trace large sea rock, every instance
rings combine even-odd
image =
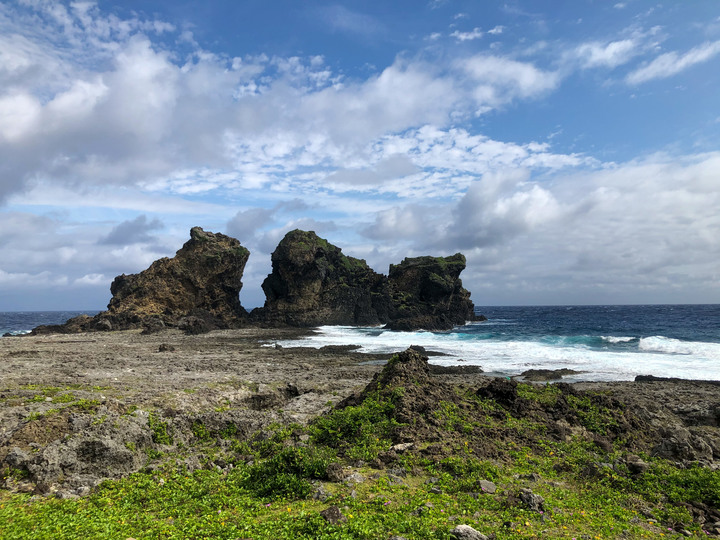
[[[94,330],[113,330],[145,327],[149,331],[158,330],[167,326],[184,328],[188,332],[200,332],[212,329],[237,326],[248,315],[239,300],[244,268],[250,253],[238,240],[219,233],[206,232],[201,227],[193,227],[190,232],[190,240],[186,242],[173,258],[162,258],[152,263],[150,267],[137,274],[116,276],[110,287],[112,296],[107,310],[93,317],[83,316],[71,319],[63,325],[37,328],[33,333],[54,332],[72,332]]]
[[[262,287],[266,295],[265,307],[252,312],[253,318],[268,324],[281,324],[306,327],[324,325],[385,325],[389,328],[400,330],[447,330],[474,319],[474,307],[468,291],[463,288],[459,275],[465,267],[465,257],[461,254],[445,257],[427,257],[407,258],[398,265],[391,265],[389,276],[376,273],[362,260],[344,255],[340,248],[319,237],[313,232],[294,230],[286,235],[272,254],[272,272],[264,281]]]
[[[253,311],[253,317],[267,324],[282,324],[305,327],[324,325],[374,325],[386,323],[389,319],[390,298],[386,277],[373,271],[364,260],[346,256],[340,248],[319,237],[312,231],[293,230],[286,235],[272,254],[272,272],[261,284],[267,298],[264,307]]]
[[[466,259],[461,253],[446,257],[433,257],[427,256],[405,259],[398,265],[391,265],[388,280],[391,293],[393,308],[388,328],[396,330],[447,330],[475,319],[474,306],[470,298],[470,292],[463,288],[460,273],[466,268]]]

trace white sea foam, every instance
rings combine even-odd
[[[14,330],[6,332],[11,336],[19,336],[26,335],[31,333],[31,330],[27,329],[29,330]],[[2,335],[6,333],[5,331],[0,331],[0,335]]]
[[[622,337],[610,336],[600,336],[602,337],[600,338],[609,343],[617,344],[615,343],[626,343],[631,342],[637,339],[638,338],[632,337],[628,337],[620,336]]]
[[[412,345],[419,345],[433,351],[442,352],[447,356],[430,356],[430,362],[441,365],[480,365],[485,372],[516,376],[526,370],[535,368],[552,369],[568,368],[584,373],[565,378],[565,380],[632,380],[636,375],[647,374],[663,377],[677,377],[691,379],[720,380],[720,343],[685,342],[659,337],[641,339],[637,350],[600,350],[581,345],[523,340],[478,339],[478,334],[455,332],[440,333],[424,332],[396,332],[373,328],[326,326],[319,329],[317,334],[298,340],[279,342],[282,346],[306,346],[318,348],[327,345],[355,344],[361,346],[360,351],[368,353],[391,353],[401,351]],[[618,343],[637,339],[619,337]]]
[[[698,342],[683,341],[662,336],[651,336],[653,337],[642,338],[639,343],[639,347],[640,351],[661,353],[673,355],[688,355],[712,358],[716,360],[720,360],[720,343]]]

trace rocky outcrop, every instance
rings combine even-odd
[[[459,253],[449,257],[428,257],[406,258],[398,265],[391,265],[388,279],[391,295],[393,308],[388,328],[396,330],[412,330],[416,329],[435,330],[447,330],[475,319],[473,304],[470,299],[470,292],[463,288],[459,276],[466,266],[466,258]]]
[[[459,275],[465,267],[465,256],[407,258],[398,265],[391,265],[389,276],[376,273],[363,260],[344,255],[341,249],[310,231],[293,230],[286,235],[272,254],[272,272],[261,285],[267,297],[264,307],[254,310],[250,318],[239,302],[243,271],[250,253],[236,239],[194,227],[190,233],[191,238],[173,257],[159,259],[142,273],[117,276],[110,286],[112,295],[107,311],[92,317],[83,315],[60,325],[37,327],[32,334],[119,330],[141,328],[149,334],[167,327],[178,327],[189,333],[201,333],[212,329],[236,327],[248,320],[271,326],[286,325],[300,327],[327,325],[346,325],[367,326],[384,324],[394,330],[448,330],[475,318],[469,292],[463,288]]]
[[[295,326],[342,325],[375,325],[387,322],[390,309],[390,299],[386,277],[375,272],[362,260],[344,255],[340,248],[319,237],[312,231],[293,230],[286,235],[272,254],[272,273],[264,280],[262,287],[266,295],[266,301],[263,308],[253,311],[253,318],[269,324],[285,324]]]
[[[219,233],[206,232],[201,227],[193,227],[190,232],[190,238],[173,258],[162,258],[156,261],[147,269],[139,274],[121,275],[115,278],[110,287],[113,296],[108,306],[108,310],[93,317],[83,316],[70,320],[63,325],[51,327],[38,327],[33,333],[128,329],[144,327],[149,331],[156,331],[168,326],[185,328],[189,333],[197,333],[211,329],[236,326],[247,314],[241,305],[238,296],[241,289],[243,271],[250,252],[237,240]]]
[[[319,237],[313,232],[294,230],[287,234],[272,255],[272,272],[262,284],[266,299],[264,308],[254,311],[253,317],[268,324],[285,324],[295,326],[341,325],[369,325],[386,324],[388,328],[398,330],[448,330],[475,318],[473,305],[468,291],[463,288],[459,275],[465,267],[465,257],[459,253],[450,257],[429,257],[407,258],[399,265],[391,265],[389,277],[374,272],[364,261],[344,255],[340,248]]]

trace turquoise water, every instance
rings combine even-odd
[[[579,306],[477,307],[476,311],[487,316],[489,321],[469,324],[447,332],[393,332],[377,328],[321,327],[316,335],[284,345],[320,346],[342,344],[358,344],[364,352],[388,353],[403,350],[411,345],[420,345],[448,356],[431,357],[431,362],[443,365],[480,365],[486,372],[507,376],[518,375],[527,369],[571,369],[582,372],[564,380],[633,380],[636,375],[649,375],[720,381],[720,305],[655,305],[650,306]]]

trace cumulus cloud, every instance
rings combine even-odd
[[[373,222],[362,230],[363,235],[386,246],[383,254],[372,257],[386,264],[409,254],[444,254],[462,251],[468,256],[468,268],[463,276],[479,304],[489,297],[504,303],[520,297],[529,302],[579,302],[585,294],[586,301],[629,302],[652,302],[658,293],[671,294],[674,286],[688,294],[685,301],[702,301],[710,291],[720,292],[716,265],[720,252],[720,217],[716,211],[720,196],[716,176],[720,166],[719,152],[677,158],[660,154],[588,172],[556,175],[551,184],[535,180],[528,169],[515,168],[489,173],[473,181],[459,201],[433,205],[398,205],[376,212]]]
[[[530,98],[544,93],[557,87],[560,81],[559,73],[543,70],[527,62],[522,62],[508,58],[481,54],[457,62],[458,66],[469,76],[474,84],[473,95],[478,107],[482,111],[491,109],[518,98]]]
[[[0,55],[0,82],[10,82],[0,94],[0,171],[5,179],[0,188],[0,200],[36,185],[61,184],[79,186],[116,184],[170,190],[182,195],[227,188],[262,188],[283,183],[280,177],[311,166],[351,171],[368,170],[367,147],[384,135],[428,125],[445,126],[473,112],[483,112],[516,99],[530,98],[555,87],[559,78],[528,63],[495,56],[474,56],[449,64],[430,64],[418,59],[402,57],[364,80],[349,81],[331,71],[320,56],[305,58],[271,58],[264,55],[228,58],[204,51],[195,44],[192,53],[181,61],[151,35],[176,31],[158,21],[135,19],[128,21],[103,16],[96,7],[76,8],[44,12],[42,33],[27,23],[13,26],[14,35]],[[388,174],[375,156],[370,161],[371,167],[381,167],[360,183]],[[337,20],[353,19],[346,11],[334,9]],[[52,36],[64,46],[49,45],[47,36]]]
[[[671,77],[695,65],[709,61],[714,57],[720,53],[720,41],[704,43],[682,54],[675,51],[665,53],[657,57],[649,63],[630,73],[626,78],[626,82],[632,85],[636,85],[656,79]]]
[[[393,244],[404,241],[411,240],[416,243],[437,236],[438,209],[434,209],[424,205],[413,204],[400,207],[394,207],[377,213],[373,223],[361,230],[361,234],[368,238]]]
[[[518,169],[484,175],[482,179],[472,184],[453,212],[453,221],[448,231],[449,240],[460,248],[465,249],[479,248],[503,243],[519,235],[539,227],[560,217],[561,213],[561,206],[551,192],[537,184],[529,182],[529,171]]]

